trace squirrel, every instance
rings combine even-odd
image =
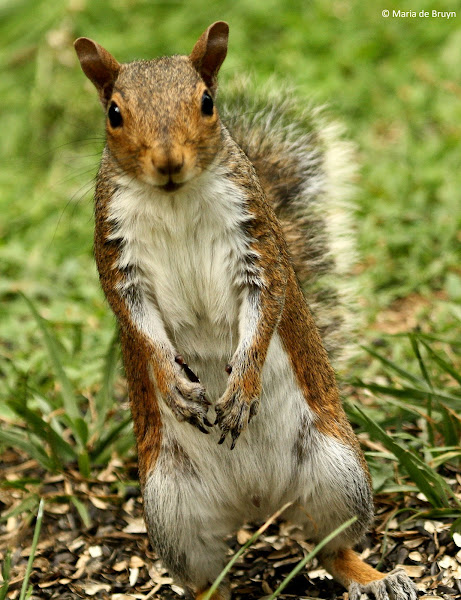
[[[339,217],[332,208],[340,195],[332,153],[341,156],[327,127],[315,127],[316,110],[296,118],[288,101],[257,99],[247,104],[236,94],[225,126],[217,111],[217,74],[227,54],[229,24],[218,20],[207,28],[189,54],[120,64],[106,49],[88,38],[78,38],[74,44],[82,69],[97,89],[106,117],[106,143],[96,181],[94,251],[102,288],[118,322],[137,447],[146,525],[151,544],[173,577],[198,600],[203,597],[226,563],[225,538],[245,522],[265,519],[287,502],[293,503],[284,515],[304,529],[305,535],[316,543],[353,516],[357,520],[325,546],[320,555],[323,566],[349,590],[349,598],[416,599],[415,587],[401,568],[384,575],[365,563],[352,549],[373,521],[373,503],[369,471],[357,439],[344,412],[330,359],[336,360],[349,335],[347,314],[334,280],[341,277],[341,242],[335,239]],[[231,592],[228,580],[213,595],[213,600],[229,600]]]

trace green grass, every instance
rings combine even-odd
[[[459,3],[449,0],[440,1],[436,9],[459,11],[452,20],[382,18],[381,10],[393,6],[361,2],[253,0],[207,4],[201,2],[85,1],[10,0],[0,4],[0,86],[2,125],[0,184],[0,386],[1,451],[11,446],[36,459],[44,470],[54,473],[75,465],[87,477],[113,452],[123,455],[132,450],[132,434],[126,422],[125,394],[119,383],[121,370],[113,343],[114,321],[102,294],[92,256],[92,187],[103,142],[103,118],[93,89],[80,70],[71,42],[81,34],[96,39],[120,60],[189,52],[200,33],[215,19],[228,19],[231,28],[229,53],[221,72],[222,92],[233,76],[250,73],[261,84],[270,77],[294,87],[299,97],[329,104],[332,115],[345,123],[361,166],[356,195],[356,217],[360,262],[357,273],[365,325],[357,343],[371,347],[351,366],[350,379],[369,394],[365,408],[348,408],[353,422],[387,450],[368,454],[377,492],[414,490],[424,492],[430,504],[427,515],[450,515],[459,527],[459,507],[445,485],[446,467],[459,464],[460,363],[456,332],[461,319],[460,223],[461,157],[461,39]],[[387,336],[375,319],[384,314],[401,320],[399,332],[418,324],[420,331],[409,336]],[[24,502],[24,512],[35,511],[39,496],[32,496]],[[83,521],[88,518],[83,505],[77,498],[74,503]],[[414,10],[410,0],[403,0],[395,8]],[[430,1],[421,0],[417,10],[433,10]]]
[[[50,472],[63,471],[71,462],[77,462],[81,475],[90,478],[92,466],[105,465],[114,449],[121,455],[127,447],[134,447],[134,440],[131,434],[131,420],[126,409],[124,415],[120,408],[115,406],[116,395],[113,388],[118,364],[118,335],[114,335],[107,350],[98,391],[94,396],[83,397],[74,387],[66,373],[65,362],[69,357],[45,319],[40,316],[33,303],[24,296],[25,302],[29,308],[43,337],[43,341],[53,369],[54,381],[58,385],[54,392],[43,393],[31,374],[16,368],[14,361],[9,361],[13,376],[6,404],[13,414],[24,423],[27,427],[13,425],[0,433],[0,443],[19,448],[37,461],[41,467]]]

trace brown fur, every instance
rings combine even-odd
[[[134,328],[129,309],[117,290],[117,286],[123,277],[123,273],[116,269],[116,262],[119,256],[119,249],[117,241],[109,241],[110,227],[107,218],[107,201],[113,192],[108,181],[104,177],[100,177],[96,188],[95,205],[95,231],[94,252],[102,287],[112,309],[117,317],[120,329],[123,358],[127,378],[129,382],[129,396],[138,448],[140,480],[143,486],[147,474],[157,458],[160,449],[162,424],[156,395],[150,373],[150,366],[152,362],[152,350],[150,342]],[[161,375],[159,388],[163,388]]]
[[[362,585],[365,585],[373,581],[382,579],[385,575],[363,562],[357,554],[352,549],[345,549],[339,551],[336,556],[332,559],[324,561],[326,565],[335,578],[342,583],[347,588],[351,582],[356,582]]]
[[[247,198],[245,231],[251,251],[241,269],[246,278],[247,305],[254,311],[243,349],[226,369],[229,375],[227,389],[216,405],[217,424],[222,430],[221,443],[229,432],[232,437],[232,447],[257,411],[261,389],[261,375],[271,339],[277,329],[299,387],[316,418],[314,425],[323,435],[333,437],[353,449],[370,484],[369,474],[362,452],[342,407],[333,371],[318,331],[297,280],[300,275],[308,279],[311,274],[307,267],[304,221],[292,222],[293,208],[288,198],[281,203],[280,182],[270,174],[271,170],[284,171],[283,165],[267,165],[262,158],[253,165],[221,124],[216,109],[209,115],[200,108],[205,89],[215,95],[218,71],[227,53],[227,24],[219,22],[210,26],[198,40],[189,57],[172,57],[121,65],[101,46],[85,38],[77,40],[76,47],[84,71],[97,87],[102,105],[110,110],[107,122],[107,144],[97,182],[95,200],[95,255],[103,290],[118,320],[139,456],[140,479],[143,487],[158,458],[164,442],[175,471],[197,478],[191,459],[179,444],[163,438],[158,395],[172,410],[179,421],[186,419],[203,431],[203,423],[194,414],[187,416],[181,405],[193,385],[196,394],[191,400],[208,409],[199,384],[186,382],[171,350],[141,332],[136,325],[136,308],[142,292],[134,285],[129,268],[124,271],[117,267],[123,240],[112,239],[107,205],[117,191],[114,182],[117,175],[126,174],[165,190],[182,185],[216,161],[223,167],[224,176],[232,180]],[[333,554],[325,554],[324,563],[342,583],[366,585],[384,576],[365,564],[347,546]],[[158,528],[163,557],[187,580],[186,558],[175,545],[175,540],[164,539],[162,525],[152,512],[151,528]],[[371,513],[370,490],[365,482],[353,499],[366,505],[359,508],[368,518]],[[303,460],[305,430],[300,422],[299,439],[293,441],[293,451],[298,460]],[[284,184],[293,191],[301,184],[297,171],[289,169]],[[123,127],[111,124],[110,111],[113,102],[118,107],[123,120]],[[353,544],[355,534],[352,527],[343,537],[344,545]],[[213,595],[213,600],[225,600],[226,594],[221,590]],[[197,600],[202,600],[206,590],[196,594]],[[257,506],[261,499],[253,495],[252,502]],[[205,584],[192,580],[191,587]],[[320,264],[327,267],[328,256]],[[153,74],[162,72],[158,81]],[[323,254],[322,244],[316,250]],[[150,497],[153,506],[157,498]]]

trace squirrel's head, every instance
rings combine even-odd
[[[118,166],[126,173],[165,191],[174,191],[203,172],[213,161],[220,146],[221,128],[217,111],[214,102],[217,86],[217,74],[227,52],[228,24],[221,21],[211,25],[198,40],[189,56],[171,56],[148,61],[137,61],[125,64],[118,63],[114,57],[97,43],[87,38],[78,38],[74,44],[83,71],[96,87],[106,115],[107,144]]]

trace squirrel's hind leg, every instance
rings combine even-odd
[[[357,517],[356,521],[327,545],[320,558],[326,569],[332,574],[334,578],[349,589],[349,600],[416,600],[417,596],[414,585],[403,570],[399,569],[386,574],[379,572],[362,561],[351,548],[359,541],[372,521],[373,513],[373,503],[370,483],[364,458],[353,436],[352,430],[345,429],[346,435],[341,439],[336,439],[315,430],[305,429],[297,445],[298,468],[305,491],[300,496],[300,506],[303,510],[293,511],[295,516],[302,524],[308,536],[315,542],[319,542],[329,533],[353,516]]]
[[[395,569],[387,574],[380,572],[363,562],[360,558],[351,548],[338,550],[333,554],[325,554],[322,558],[322,563],[335,579],[344,585],[349,590],[349,600],[363,600],[367,599],[386,600],[417,600],[417,594],[415,586],[403,569]]]
[[[207,487],[203,481],[202,476],[177,440],[173,441],[165,440],[158,462],[148,475],[143,489],[144,511],[147,528],[151,544],[171,576],[188,590],[189,595],[198,600],[202,598],[225,566],[227,549],[224,538],[232,529],[225,512],[219,510],[212,498],[207,493]],[[211,600],[228,600],[230,596],[229,586],[224,582],[213,596]]]

